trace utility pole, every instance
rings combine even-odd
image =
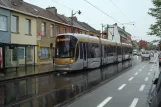
[[[79,9],[78,11],[74,13],[73,14],[73,10],[72,9],[71,20],[71,33],[74,33],[73,24],[73,16],[77,13],[78,13],[80,16],[81,12]]]
[[[101,38],[103,37],[103,28],[107,25],[103,25],[103,22],[101,25],[102,29]]]
[[[71,33],[73,33],[73,11],[72,9],[71,21]]]

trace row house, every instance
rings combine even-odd
[[[73,34],[74,33],[75,33],[85,34],[89,31],[86,29],[77,22],[77,18],[75,17],[73,17]],[[72,21],[72,19],[69,17],[65,17],[67,16],[61,15],[59,14],[58,16],[65,22],[70,25],[71,25]],[[71,26],[70,26],[67,32],[70,33],[72,33],[72,31]]]
[[[125,43],[131,43],[131,34],[129,34],[129,33],[125,31],[125,27],[121,28],[118,26],[117,27],[117,23],[116,23],[112,25],[108,25],[105,31],[104,31],[106,38],[106,39],[111,40],[118,42]]]
[[[11,39],[10,36],[10,11],[6,9],[0,8],[0,60],[1,58],[0,63],[0,70],[5,67],[5,64],[2,63],[6,63],[6,60],[7,56],[5,52],[5,47],[6,49],[5,44],[9,44],[11,40],[9,39]],[[8,58],[7,60],[9,60]]]
[[[51,63],[54,55],[55,41],[56,35],[64,33],[71,33],[71,18],[61,15],[57,13],[57,9],[54,7],[49,7],[45,9],[39,7],[25,2],[22,0],[0,0],[0,44],[0,58],[3,57],[3,63],[2,65],[0,60],[0,62],[1,66],[6,67],[17,67],[21,65],[35,64],[39,60],[43,63]],[[96,30],[90,26],[86,23],[80,22],[77,21],[76,17],[74,17],[73,24],[74,33],[81,33],[99,37],[100,35],[99,31]],[[41,41],[37,40],[37,36],[41,36]],[[4,47],[1,45],[4,44]]]
[[[3,12],[0,12],[1,13],[3,13],[2,17],[2,22],[0,22],[0,24],[4,29],[4,27],[8,30],[3,31],[0,38],[2,39],[2,43],[5,48],[2,51],[2,57],[0,57],[4,60],[2,61],[3,69],[4,69],[12,67],[17,67],[20,65],[35,64],[37,58],[37,54],[36,50],[37,50],[35,46],[37,45],[36,38],[36,21],[37,17],[34,15],[27,12],[27,9],[23,5],[23,1],[21,0],[1,0],[0,3],[0,7]],[[5,40],[7,40],[7,41],[4,45]],[[6,35],[8,35],[4,38],[2,38]]]
[[[101,37],[100,31],[97,30],[92,27],[88,24],[84,22],[81,22],[76,20],[78,23],[86,29],[89,31],[85,34],[92,36]]]

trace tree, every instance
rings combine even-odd
[[[161,37],[161,0],[152,0],[152,2],[154,6],[154,8],[150,8],[148,14],[155,18],[156,20],[157,21],[153,24],[151,24],[149,30],[150,28],[150,32],[148,32],[148,35],[155,35]]]
[[[137,45],[137,41],[136,40],[132,40],[132,45],[133,49],[137,49],[138,48]]]

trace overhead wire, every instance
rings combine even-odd
[[[111,0],[110,1],[120,12],[123,16],[129,20],[128,18],[117,5]],[[128,24],[127,22],[126,24]]]
[[[51,0],[54,2],[70,10],[74,10],[65,5],[56,1],[57,0]]]
[[[91,3],[89,1],[85,0],[84,1],[86,2],[101,12],[112,19],[120,24],[123,24],[116,19],[111,16],[102,10]]]

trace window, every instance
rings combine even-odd
[[[82,31],[79,31],[80,34],[82,34]]]
[[[79,55],[79,44],[77,44],[76,51],[76,61],[78,59]]]
[[[27,32],[24,33],[28,34],[31,34],[31,20],[27,19],[26,20],[26,27],[25,31]]]
[[[75,48],[77,41],[78,40],[74,37],[72,37],[68,35],[62,35],[56,38],[56,42],[55,57],[58,58],[73,58],[75,54]]]
[[[66,33],[66,28],[64,26],[63,31],[63,33]]]
[[[96,58],[100,57],[101,54],[100,49],[100,45],[95,43],[88,43],[88,58]]]
[[[59,26],[56,26],[56,36],[60,33],[59,30]]]
[[[17,61],[17,48],[13,49],[12,50],[12,59],[13,61]]]
[[[24,59],[24,48],[20,47],[18,49],[18,58],[20,59]]]
[[[5,16],[0,15],[0,30],[3,31],[7,31],[7,17]]]
[[[18,31],[18,17],[16,16],[12,16],[12,24],[11,22],[12,26],[11,31],[15,33],[19,32]]]
[[[52,25],[50,25],[50,37],[54,37],[54,26]]]
[[[94,36],[94,34],[90,34],[90,36]]]
[[[48,58],[49,56],[49,54],[48,49],[50,48],[41,48],[40,50],[41,54],[41,58]]]
[[[26,50],[26,55],[27,53],[26,57],[27,55],[27,61],[32,61],[32,47],[27,47]]]
[[[45,36],[45,22],[42,22],[41,25],[41,35],[44,36]]]
[[[83,43],[80,43],[80,59],[83,59]]]

